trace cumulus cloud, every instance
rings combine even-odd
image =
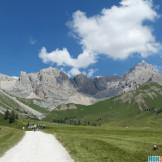
[[[100,14],[92,17],[88,17],[84,12],[78,11],[73,14],[73,20],[70,25],[74,32],[78,36],[80,43],[84,48],[92,51],[99,54],[104,54],[114,59],[125,59],[134,54],[137,53],[141,54],[142,57],[146,57],[158,51],[160,44],[156,42],[155,38],[150,27],[143,23],[147,20],[150,21],[154,21],[158,16],[156,12],[153,8],[152,2],[148,0],[123,0],[120,4],[120,6],[114,6],[110,9],[103,9]]]
[[[44,47],[40,50],[39,56],[45,64],[46,63],[55,63],[59,66],[68,66],[79,69],[80,68],[85,68],[89,66],[91,64],[96,63],[96,58],[94,54],[85,50],[84,49],[83,53],[79,54],[77,58],[72,58],[69,52],[66,48],[61,49],[57,49],[51,52],[47,52],[46,48]]]
[[[69,76],[73,76],[77,75],[81,73],[80,70],[77,69],[77,68],[73,68],[68,72]]]
[[[72,21],[68,23],[73,33],[78,40],[80,44],[83,51],[82,53],[78,54],[77,58],[73,58],[69,52],[66,48],[62,49],[57,49],[51,52],[49,52],[43,47],[39,55],[39,57],[46,63],[54,63],[60,66],[68,66],[74,68],[72,71],[78,71],[75,69],[87,68],[88,66],[97,62],[100,55],[105,55],[113,59],[125,59],[132,55],[137,54],[137,53],[143,57],[147,57],[158,52],[161,47],[161,44],[157,42],[152,30],[150,26],[146,22],[153,22],[159,17],[155,9],[151,0],[122,0],[118,6],[113,6],[110,8],[105,8],[97,15],[89,17],[85,13],[81,11],[77,11],[73,14]]]

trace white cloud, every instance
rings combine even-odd
[[[77,11],[73,14],[73,18],[69,25],[81,45],[83,52],[78,54],[77,58],[73,58],[67,49],[65,48],[61,50],[57,49],[53,51],[48,53],[46,49],[43,47],[39,55],[39,56],[43,61],[45,63],[54,63],[60,66],[69,66],[75,69],[75,72],[81,68],[87,68],[88,66],[97,62],[100,55],[105,55],[113,59],[125,59],[132,55],[138,53],[143,57],[147,57],[158,52],[161,47],[161,44],[157,42],[150,26],[145,23],[145,21],[155,21],[158,15],[154,8],[153,4],[151,0],[122,0],[118,6],[112,6],[111,8],[103,9],[100,14],[90,17],[88,17],[85,13],[81,11]]]
[[[125,59],[134,54],[137,53],[141,54],[142,57],[146,57],[152,54],[158,52],[160,44],[156,42],[155,38],[152,33],[152,29],[147,25],[143,25],[146,20],[150,21],[154,21],[158,16],[156,12],[153,8],[152,2],[148,0],[123,0],[120,4],[120,6],[114,6],[110,9],[103,9],[100,14],[92,17],[88,17],[84,12],[78,11],[73,14],[73,19],[70,25],[74,32],[80,40],[80,44],[82,45],[84,49],[88,49],[94,53],[100,54],[104,54],[114,59]]]
[[[77,75],[81,73],[77,68],[73,68],[68,72],[69,76],[73,76]]]
[[[47,52],[46,48],[44,47],[40,50],[39,56],[45,64],[46,63],[54,63],[60,66],[68,66],[76,68],[85,68],[89,66],[89,64],[92,64],[96,62],[96,60],[95,55],[90,52],[84,51],[82,52],[84,53],[79,54],[77,58],[72,58],[69,52],[66,48],[60,49],[62,50],[58,49],[57,49],[51,52]]]
[[[89,69],[87,73],[87,76],[92,77],[96,71],[96,69]]]
[[[91,69],[93,68],[86,70],[88,71],[83,70],[81,71],[77,68],[73,68],[66,72],[66,74],[70,77],[71,77],[81,74],[87,75],[89,77],[95,76],[94,75],[96,71],[96,69]],[[64,72],[65,72],[65,71],[64,70]]]

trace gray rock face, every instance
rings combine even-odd
[[[42,69],[40,72],[35,73],[31,73],[21,72],[20,77],[17,79],[4,75],[0,75],[0,88],[15,96],[27,98],[31,99],[35,99],[34,102],[39,105],[51,109],[53,109],[62,104],[73,103],[79,104],[88,105],[93,103],[99,99],[103,99],[109,97],[115,96],[127,91],[135,90],[138,86],[147,82],[154,82],[162,84],[162,74],[152,65],[143,62],[138,64],[128,72],[128,73],[121,77],[116,76],[108,77],[103,77],[89,78],[82,74],[78,75],[73,78],[69,78],[66,74],[62,72],[57,69],[53,68]]]
[[[98,98],[108,97],[112,96],[112,88],[115,92],[115,88],[118,84],[120,80],[120,77],[116,76],[108,77],[103,77],[89,78],[86,76],[82,74],[75,76],[72,81],[72,82],[77,89],[81,92],[92,96]]]
[[[147,82],[154,82],[160,84],[162,84],[162,74],[158,71],[156,67],[150,64],[143,62],[142,62],[138,64],[134,67],[125,75],[124,75],[123,79],[120,83],[120,87],[121,85],[124,91],[128,91],[136,89],[138,86],[143,84]]]
[[[129,81],[133,81],[137,83],[138,84],[142,84],[151,80],[153,81],[154,80],[154,76],[161,74],[158,71],[153,65],[145,63],[146,62],[143,62],[138,64],[128,72],[124,77],[125,80]]]
[[[59,105],[63,103],[72,103],[89,105],[96,100],[84,94],[78,92],[66,74],[54,68],[49,67],[51,68],[43,69],[37,73],[31,73],[21,72],[20,75],[19,79],[17,79],[15,83],[12,87],[12,88],[8,89],[4,87],[0,87],[4,90],[15,96],[31,99],[35,99],[35,103],[41,106],[46,107],[50,109],[53,109]]]
[[[3,74],[0,74],[0,89],[3,89],[10,90],[15,86],[17,79],[18,78],[8,76]]]
[[[118,82],[121,78],[118,76],[114,76],[110,77],[98,77],[94,79],[95,87],[96,85],[97,90],[101,91],[106,89],[111,83]]]
[[[93,79],[92,78],[88,78],[86,75],[80,74],[76,76],[72,79],[72,83],[74,84],[74,87],[78,89],[78,91],[91,95],[95,95],[93,94],[97,93],[97,88],[95,84]]]
[[[145,62],[142,62],[138,64],[131,69],[130,69],[128,73],[121,77],[117,76],[108,77],[88,78],[87,76],[83,75],[82,74],[75,77],[74,78],[73,80],[76,88],[81,92],[85,93],[97,98],[102,98],[115,96],[128,91],[134,90],[140,86],[138,85],[141,85],[147,82],[155,82],[161,84],[162,84],[162,74],[152,65]]]

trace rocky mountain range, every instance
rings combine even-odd
[[[89,105],[99,100],[103,99],[122,94],[122,93],[134,90],[139,86],[147,82],[154,82],[162,84],[162,74],[152,65],[145,62],[141,62],[128,71],[129,72],[122,76],[98,77],[90,78],[85,75],[81,74],[77,75],[72,78],[70,78],[63,72],[55,68],[50,67],[46,69],[43,69],[36,73],[31,73],[21,72],[19,78],[14,78],[6,75],[0,74],[0,89],[13,96],[34,100],[34,103],[43,107],[45,107],[51,110],[55,109],[58,105],[72,103],[85,105]]]

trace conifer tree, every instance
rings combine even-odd
[[[4,115],[4,119],[7,120],[9,119],[10,114],[9,110],[6,110],[5,114]]]
[[[16,115],[14,111],[13,110],[10,114],[9,119],[9,123],[14,123],[16,119]]]

